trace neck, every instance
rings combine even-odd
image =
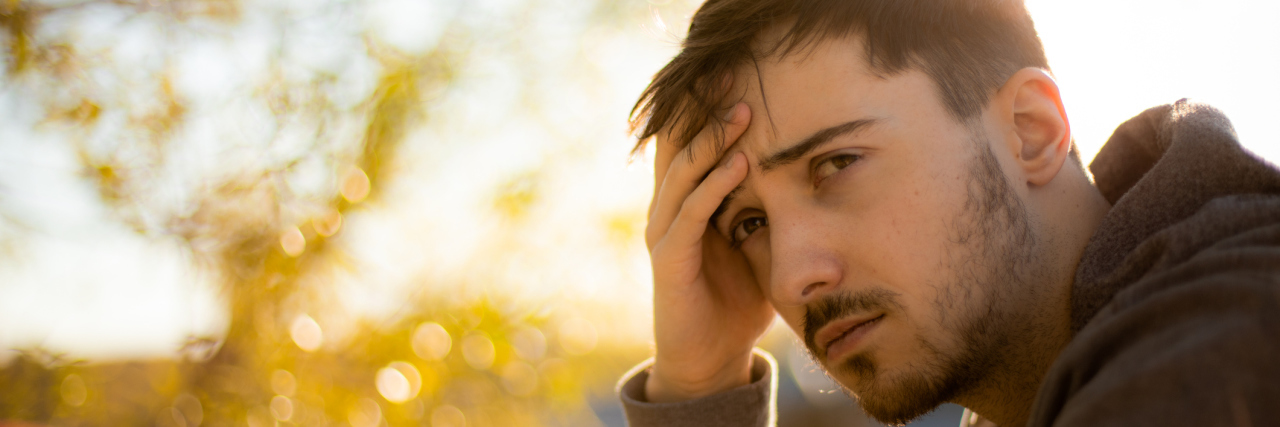
[[[1022,308],[1019,318],[1026,321],[1010,330],[1008,342],[1002,343],[991,372],[955,401],[999,426],[1010,427],[1026,425],[1041,384],[1048,370],[1072,338],[1070,326],[1071,292],[1077,267],[1087,245],[1110,208],[1109,204],[1080,169],[1063,167],[1064,173],[1048,185],[1028,196],[1029,205],[1041,207],[1036,213],[1044,262],[1039,266],[1044,274],[1033,277],[1028,284],[1046,292],[1038,292]]]
[[[994,370],[956,402],[972,410],[984,418],[1002,427],[1015,427],[1027,425],[1038,391],[1046,373],[1070,339],[1069,324],[1063,321],[1059,328],[1037,328],[1048,333],[1018,338],[1031,338],[1030,341],[1015,340],[1008,345],[1002,358],[1001,369]]]

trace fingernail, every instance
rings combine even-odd
[[[736,161],[737,156],[738,157],[736,153],[732,153],[726,161],[723,166],[725,169],[729,169],[733,167]]]
[[[724,115],[724,120],[728,122],[732,122],[736,114],[737,109],[736,104]]]

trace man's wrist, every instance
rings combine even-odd
[[[644,400],[653,403],[668,403],[692,400],[712,395],[750,384],[753,356],[751,352],[725,365],[717,374],[703,380],[685,381],[675,380],[665,376],[660,363],[656,360],[651,368],[644,387],[645,393]]]

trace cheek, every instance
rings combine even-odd
[[[770,241],[768,231],[763,231],[748,243],[741,247],[753,274],[757,284],[760,288],[765,298],[769,300],[772,304],[776,305],[773,297],[771,293],[770,278],[771,268]]]
[[[785,307],[774,309],[777,313],[788,326],[795,335],[795,337],[799,338],[800,346],[804,347],[803,341],[804,335],[804,331],[802,326],[805,310],[803,306],[783,306]]]
[[[860,244],[857,250],[858,269],[874,279],[875,283],[899,294],[903,310],[891,327],[901,332],[903,338],[890,346],[903,351],[912,346],[917,337],[946,346],[938,341],[947,321],[948,301],[964,300],[963,290],[954,288],[957,275],[955,261],[964,258],[964,254],[957,253],[952,228],[963,212],[966,195],[967,176],[940,163],[957,159],[935,158],[922,158],[888,163],[869,200],[860,215],[868,226],[861,228]]]
[[[944,267],[947,263],[948,224],[953,221],[956,205],[945,193],[939,194],[939,187],[926,182],[901,180],[883,187],[883,193],[873,197],[879,201],[868,207],[861,216],[868,226],[859,233],[857,250],[862,270],[879,281],[893,287],[895,291],[905,294],[915,294],[925,285],[937,283],[949,275]]]

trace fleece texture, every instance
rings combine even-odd
[[[1184,101],[1150,109],[1120,126],[1090,166],[1100,191],[1113,205],[1083,255],[1072,290],[1072,325],[1076,335],[1051,368],[1037,396],[1029,426],[1280,426],[1280,170],[1241,147],[1228,120],[1217,109]]]

